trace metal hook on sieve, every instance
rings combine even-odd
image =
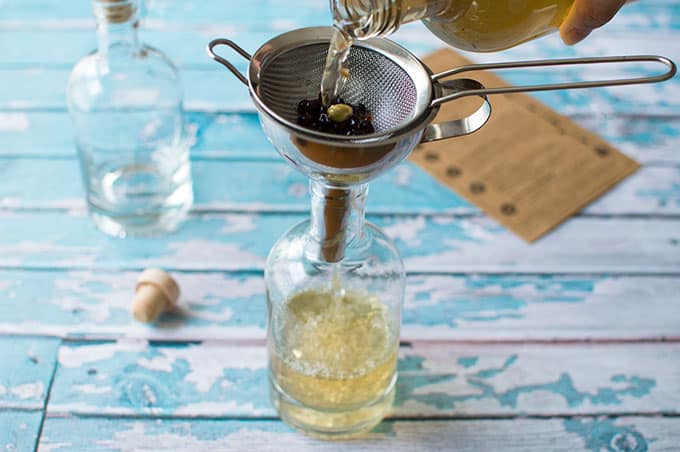
[[[579,89],[599,87],[655,83],[667,80],[674,76],[677,71],[676,64],[666,57],[651,55],[639,55],[635,56],[618,56],[525,61],[468,65],[446,71],[431,76],[433,83],[443,78],[467,72],[486,70],[503,70],[508,69],[565,66],[573,66],[618,63],[638,63],[643,62],[660,63],[669,69],[660,75],[632,78],[601,80],[552,84],[517,86],[508,87],[460,89],[449,94],[434,99],[431,104],[432,107],[454,100],[469,96],[482,96],[500,94],[532,92],[568,89]]]
[[[248,85],[248,79],[229,61],[215,53],[214,48],[220,45],[224,45],[230,47],[248,61],[250,61],[252,57],[248,52],[231,40],[219,38],[221,39],[216,39],[210,42],[207,47],[207,52],[211,58],[228,68],[243,84]]]
[[[475,132],[483,127],[488,121],[491,115],[492,109],[491,105],[486,95],[482,94],[467,94],[470,95],[478,95],[483,101],[482,105],[473,113],[466,117],[435,124],[431,124],[425,128],[421,141],[423,143],[435,141],[467,135]],[[456,79],[447,81],[439,82],[433,79],[433,82],[440,86],[442,90],[442,95],[432,100],[431,106],[437,106],[441,103],[439,100],[454,96],[458,93],[478,93],[486,88],[479,82],[472,79]]]

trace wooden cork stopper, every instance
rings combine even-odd
[[[122,23],[130,20],[137,11],[136,1],[124,0],[95,0],[95,13],[101,17],[109,23],[114,24]]]
[[[180,293],[178,285],[171,275],[160,269],[151,268],[144,271],[138,279],[136,287],[136,295],[133,302],[132,311],[134,317],[137,321],[148,323],[153,321],[162,313],[177,302]]]

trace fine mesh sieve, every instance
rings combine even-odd
[[[361,46],[353,46],[350,52],[348,67],[351,74],[340,95],[345,101],[353,104],[364,103],[373,115],[375,128],[378,133],[396,130],[415,118],[419,113],[417,107],[418,92],[414,81],[405,70],[394,61],[380,53]],[[296,122],[297,114],[296,106],[301,99],[317,99],[328,48],[328,43],[318,43],[292,49],[272,57],[261,70],[258,93],[263,103],[278,115],[292,122]],[[420,92],[421,96],[429,94]]]
[[[671,78],[677,71],[673,62],[661,56],[632,56],[570,59],[469,65],[434,75],[417,57],[388,39],[371,39],[354,43],[348,59],[349,78],[339,96],[351,103],[364,103],[372,114],[376,131],[370,135],[350,136],[335,135],[311,130],[297,124],[297,105],[301,100],[316,98],[320,89],[321,77],[333,30],[330,26],[294,30],[275,37],[260,47],[252,56],[232,41],[225,39],[216,39],[207,46],[211,57],[225,66],[242,82],[247,85],[257,108],[264,132],[279,152],[301,170],[313,178],[320,178],[337,186],[363,182],[390,168],[407,156],[417,144],[469,134],[481,128],[490,117],[491,107],[486,96],[494,94],[597,87],[659,82]],[[449,77],[477,70],[586,65],[608,63],[630,63],[637,65],[642,62],[661,63],[668,70],[660,75],[630,78],[541,85],[486,88],[473,79],[442,80]],[[483,101],[477,111],[467,117],[438,124],[432,124],[441,104],[468,96],[479,96]],[[215,53],[214,48],[220,45],[229,46],[249,61],[247,78],[232,63]]]

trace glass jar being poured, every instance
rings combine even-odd
[[[348,76],[348,71],[343,65],[353,41],[388,36],[397,30],[402,24],[422,20],[429,30],[447,44],[460,49],[477,52],[490,52],[506,49],[557,30],[567,16],[574,0],[529,0],[509,1],[487,0],[330,0],[336,31],[330,47],[321,88],[322,99],[325,106],[335,102],[343,82]]]

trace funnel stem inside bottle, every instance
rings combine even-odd
[[[312,235],[320,244],[320,256],[325,262],[334,263],[342,261],[345,255],[345,249],[348,243],[356,236],[361,234],[364,221],[365,207],[365,201],[368,185],[364,184],[348,187],[332,187],[317,181],[310,181],[310,192],[312,200],[311,213],[311,221]]]

